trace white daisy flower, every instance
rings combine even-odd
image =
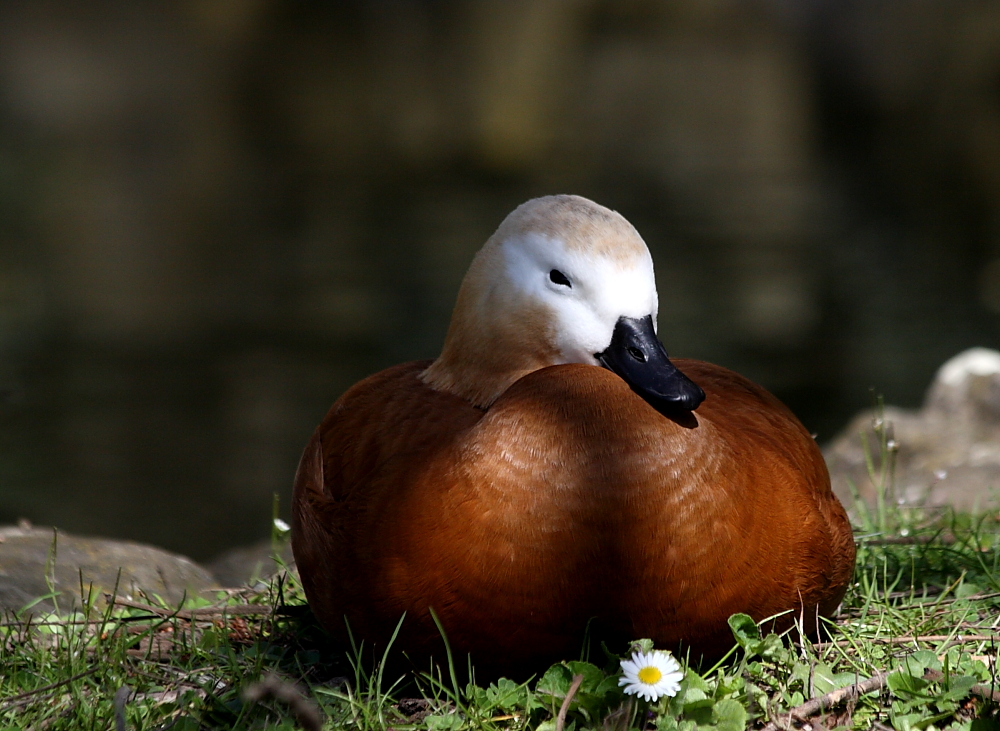
[[[684,675],[676,659],[668,651],[654,650],[648,653],[638,652],[633,653],[631,660],[621,660],[622,676],[619,681],[619,686],[626,686],[623,691],[627,694],[636,694],[647,701],[654,702],[662,696],[675,696],[679,689],[680,682]]]

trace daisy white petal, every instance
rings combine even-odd
[[[678,692],[683,674],[677,661],[668,651],[654,650],[648,653],[638,652],[633,653],[631,659],[621,661],[622,675],[618,684],[624,687],[625,694],[635,694],[647,701],[653,702],[664,696],[674,696]]]

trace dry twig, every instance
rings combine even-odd
[[[775,721],[771,721],[763,727],[762,731],[777,731],[788,726],[792,720],[803,721],[808,718],[840,704],[877,690],[881,690],[886,684],[888,673],[877,673],[870,678],[843,688],[834,690],[822,696],[812,699],[789,711],[787,715],[788,722],[780,725]]]
[[[573,697],[580,686],[584,678],[583,674],[578,674],[573,676],[571,684],[563,701],[559,710],[556,721],[555,731],[563,731],[568,710]]]
[[[969,689],[969,693],[978,697],[984,700],[1000,703],[1000,691],[983,684],[975,684]],[[933,682],[937,682],[945,679],[944,674],[939,671],[929,669],[925,671],[924,678]]]
[[[856,699],[868,693],[882,689],[886,684],[889,673],[883,672],[874,675],[869,679],[830,692],[822,696],[810,700],[784,714],[785,718],[773,720],[764,726],[762,731],[778,731],[791,728],[793,721],[803,723],[810,717],[832,708],[842,703]],[[983,684],[976,684],[970,688],[969,693],[988,701],[1000,702],[1000,692]],[[924,675],[925,680],[937,682],[946,678],[942,672],[927,669]]]

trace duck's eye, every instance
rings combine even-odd
[[[550,281],[556,284],[572,288],[572,285],[569,279],[560,271],[556,269],[552,269],[549,274]]]
[[[640,362],[646,362],[646,356],[640,349],[633,346],[628,346],[627,351],[631,357]]]

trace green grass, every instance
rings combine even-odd
[[[324,644],[310,623],[286,610],[304,602],[299,585],[288,574],[264,587],[221,596],[215,602],[189,601],[180,609],[168,607],[154,597],[110,600],[83,590],[84,603],[75,612],[25,619],[9,615],[0,630],[0,728],[109,729],[116,723],[115,695],[127,687],[123,713],[128,728],[293,728],[293,714],[285,700],[244,701],[243,692],[270,672],[297,686],[320,707],[327,728],[397,729],[551,729],[574,676],[584,676],[568,707],[565,728],[638,728],[642,722],[660,729],[707,727],[734,729],[778,719],[805,700],[885,671],[891,672],[884,689],[833,709],[826,726],[917,728],[993,728],[996,706],[969,692],[973,685],[996,686],[996,645],[1000,627],[1000,527],[995,517],[940,516],[920,522],[913,513],[891,531],[860,537],[856,575],[839,617],[829,624],[828,640],[819,644],[758,635],[753,622],[734,617],[734,652],[719,667],[688,672],[678,696],[651,705],[629,703],[618,689],[614,658],[598,665],[572,661],[553,666],[538,679],[522,685],[504,679],[487,687],[461,686],[450,671],[402,681],[353,665],[347,656],[318,649]]]
[[[678,696],[647,704],[624,697],[618,686],[617,657],[594,664],[567,660],[525,684],[503,679],[486,687],[460,684],[453,667],[402,680],[360,667],[349,656],[329,649],[303,611],[304,597],[294,575],[284,572],[268,585],[168,608],[156,597],[112,598],[82,587],[73,612],[32,618],[7,616],[0,631],[0,728],[65,729],[133,729],[296,728],[296,714],[308,728],[310,708],[318,708],[323,728],[378,729],[578,731],[587,728],[614,730],[639,728],[736,731],[745,727],[792,728],[922,729],[1000,729],[991,692],[1000,688],[996,665],[1000,618],[1000,518],[995,514],[975,517],[895,507],[891,485],[893,445],[883,428],[879,450],[869,461],[881,494],[876,510],[859,510],[857,570],[839,616],[828,623],[823,643],[761,635],[748,617],[733,617],[734,651],[715,668],[688,669]],[[804,719],[789,719],[789,711],[811,699],[874,677],[874,690]]]

